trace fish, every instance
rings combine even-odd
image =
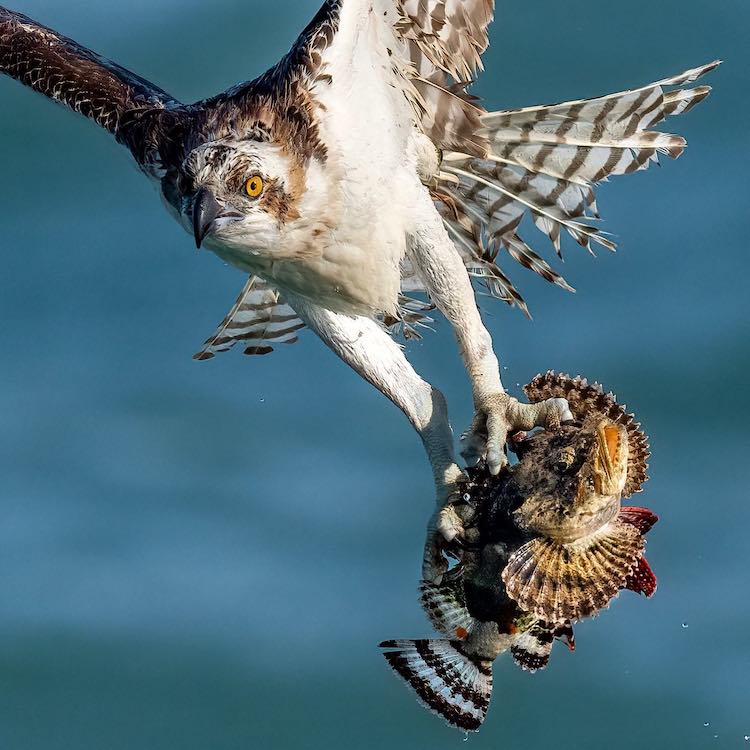
[[[531,673],[547,667],[555,641],[563,641],[571,652],[575,650],[574,623],[598,614],[624,589],[651,597],[656,591],[657,579],[644,555],[645,536],[659,519],[649,508],[622,505],[622,500],[640,492],[648,477],[649,440],[631,413],[597,383],[550,371],[533,379],[524,389],[531,403],[554,397],[568,398],[574,420],[552,429],[513,436],[510,445],[518,460],[493,477],[484,465],[468,470],[468,481],[439,515],[438,526],[446,540],[445,554],[455,562],[438,582],[420,582],[420,604],[441,638],[385,640],[380,645],[389,666],[413,691],[421,703],[453,726],[466,732],[479,730],[487,715],[491,698],[494,661],[507,651],[519,667]]]

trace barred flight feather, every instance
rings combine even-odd
[[[438,68],[460,82],[469,82],[478,70],[482,69],[481,55],[488,47],[487,29],[494,16],[494,0],[398,0],[399,19],[395,26],[397,31],[406,39],[414,42],[422,53]]]
[[[593,185],[612,176],[642,170],[657,162],[660,153],[676,159],[687,145],[683,137],[649,130],[668,116],[683,114],[705,98],[711,90],[706,86],[665,91],[665,87],[688,85],[721,64],[716,61],[638,89],[587,100],[481,114],[482,136],[488,140],[488,150],[482,156],[459,150],[446,153],[433,192],[447,228],[472,274],[480,277],[491,293],[529,313],[519,293],[503,273],[497,274],[497,261],[502,249],[515,260],[552,283],[572,291],[568,283],[534,252],[517,231],[526,215],[545,234],[561,258],[561,236],[564,231],[591,253],[595,244],[614,252],[616,244],[592,223],[599,219]]]
[[[212,358],[218,353],[228,351],[240,342],[249,344],[243,352],[248,355],[264,355],[274,350],[272,345],[295,343],[298,339],[297,332],[305,326],[290,306],[285,304],[276,290],[258,277],[251,276],[234,305],[217,330],[205,343],[203,348],[193,358],[197,360],[207,360]]]
[[[434,319],[427,314],[434,309],[435,304],[400,294],[396,317],[386,316],[383,322],[391,335],[395,337],[401,335],[407,340],[422,340],[422,335],[419,329],[433,330],[432,326]]]

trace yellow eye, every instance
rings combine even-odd
[[[262,193],[264,188],[264,184],[262,179],[259,175],[255,175],[247,180],[245,184],[245,191],[250,198],[258,198]]]

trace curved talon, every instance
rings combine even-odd
[[[450,543],[456,541],[463,535],[464,527],[463,522],[456,510],[454,505],[450,504],[439,510],[436,525],[437,529],[446,542]]]
[[[555,429],[573,419],[567,400],[563,398],[552,398],[533,404],[522,403],[505,393],[495,393],[484,397],[478,402],[476,415],[470,428],[462,437],[462,453],[469,464],[476,463],[476,459],[485,458],[490,473],[497,476],[507,463],[505,448],[509,435],[519,432],[525,432],[537,427]]]

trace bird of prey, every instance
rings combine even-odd
[[[510,258],[567,290],[570,286],[522,237],[522,231],[539,231],[559,253],[563,233],[584,246],[615,247],[591,220],[598,218],[593,185],[610,177],[647,168],[661,153],[676,158],[686,145],[683,138],[651,129],[667,117],[685,112],[708,95],[708,86],[684,87],[718,65],[717,61],[641,88],[598,98],[505,111],[488,111],[466,89],[480,69],[495,0],[327,0],[284,57],[259,78],[193,104],[183,104],[153,84],[29,18],[0,6],[0,71],[96,122],[130,151],[143,173],[158,185],[168,210],[196,240],[248,276],[243,291],[219,328],[196,357],[205,360],[241,341],[252,354],[267,354],[275,344],[292,342],[304,325],[404,412],[424,443],[436,481],[438,505],[444,504],[461,481],[444,396],[415,372],[394,335],[416,336],[434,306],[451,322],[471,383],[477,415],[462,441],[469,460],[485,459],[494,474],[504,465],[507,432],[557,424],[571,417],[566,401],[554,399],[529,406],[505,393],[492,341],[478,310],[472,280],[512,306],[527,307],[500,264]],[[435,559],[426,554],[424,578],[435,577]]]

